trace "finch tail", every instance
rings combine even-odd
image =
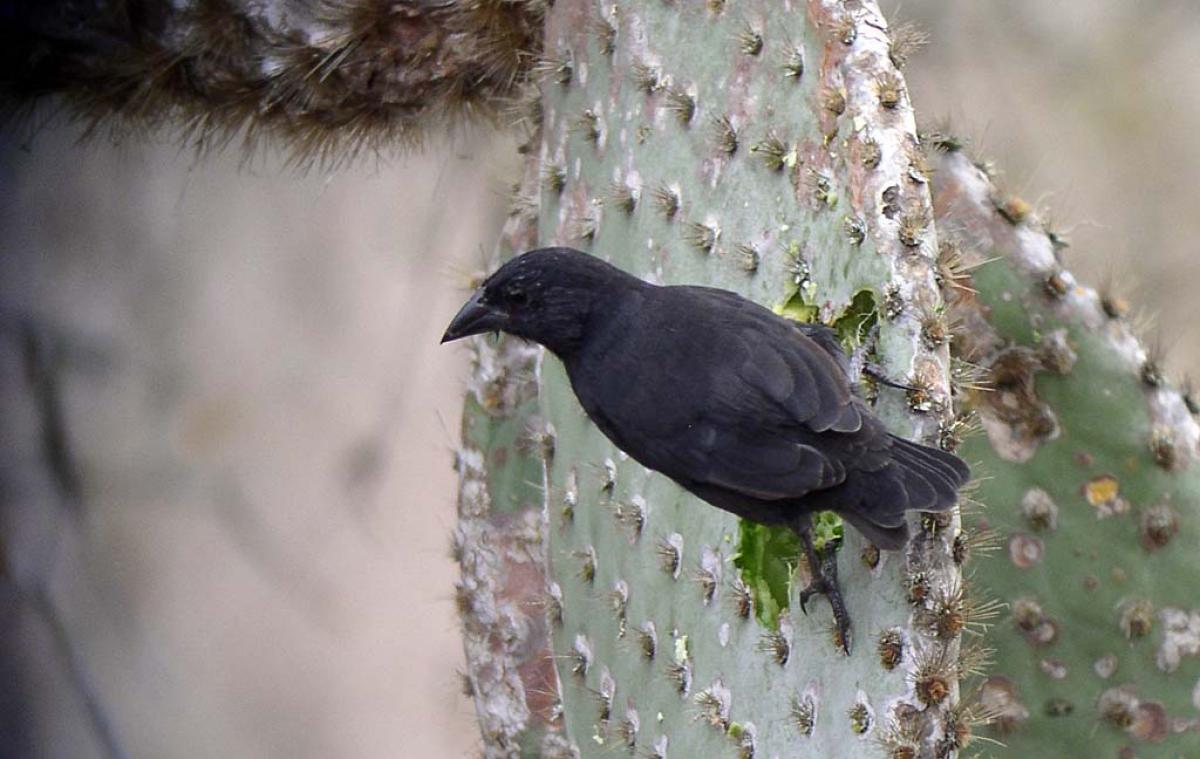
[[[952,454],[892,436],[892,461],[880,471],[860,474],[854,484],[854,498],[844,500],[836,509],[849,523],[881,549],[898,550],[904,546],[909,536],[905,514],[909,511],[940,512],[952,508],[956,502],[959,488],[969,479],[970,471],[965,462]]]

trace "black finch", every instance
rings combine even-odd
[[[663,474],[708,503],[754,522],[789,525],[801,536],[815,580],[801,595],[802,603],[817,592],[828,596],[844,636],[850,624],[837,588],[832,550],[823,556],[812,547],[811,513],[833,510],[881,549],[901,549],[908,539],[906,511],[938,512],[951,508],[970,473],[965,463],[954,455],[891,435],[852,389],[845,356],[831,329],[819,325],[797,324],[729,291],[697,286],[657,286],[638,279],[594,257],[568,248],[545,248],[515,257],[490,276],[458,313],[444,335],[443,342],[489,331],[501,331],[540,343],[562,360],[581,406],[601,431],[635,460]]]

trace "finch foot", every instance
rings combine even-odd
[[[914,386],[908,385],[888,378],[883,368],[877,364],[869,363],[864,363],[862,369],[862,373],[871,378],[877,383],[884,386],[909,392],[916,390]]]
[[[879,325],[877,324],[872,327],[859,346],[852,353],[850,357],[850,364],[853,369],[852,377],[857,379],[862,375],[870,378],[879,385],[910,392],[916,388],[890,378],[882,366],[868,360],[868,356],[874,351],[878,344],[879,336]]]
[[[845,654],[850,655],[850,618],[838,584],[837,573],[837,544],[827,544],[820,551],[814,546],[810,524],[796,530],[803,545],[812,576],[809,585],[801,591],[799,598],[801,609],[807,615],[807,602],[815,595],[824,595],[831,605],[837,634],[837,641]]]

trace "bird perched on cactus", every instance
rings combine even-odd
[[[498,330],[542,344],[562,360],[575,393],[587,415],[607,437],[638,462],[665,475],[706,502],[754,522],[789,525],[800,537],[813,578],[800,595],[802,608],[815,593],[828,597],[843,644],[848,651],[850,619],[837,584],[834,546],[814,546],[811,515],[816,511],[835,511],[881,549],[897,550],[907,542],[906,511],[940,512],[952,507],[970,471],[959,457],[891,435],[852,388],[847,359],[832,330],[824,326],[795,323],[730,291],[694,286],[658,286],[640,280],[592,256],[566,247],[530,251],[507,262],[484,282],[453,319],[441,341]]]

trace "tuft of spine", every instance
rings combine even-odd
[[[84,123],[87,133],[118,139],[165,131],[184,145],[204,150],[236,144],[248,153],[279,146],[297,166],[335,167],[365,153],[387,153],[416,146],[433,133],[479,120],[495,122],[525,93],[540,55],[544,3],[539,0],[449,0],[437,3],[383,0],[148,0],[139,3],[98,0],[23,0],[6,4],[0,47],[0,119],[36,124],[43,109]]]

